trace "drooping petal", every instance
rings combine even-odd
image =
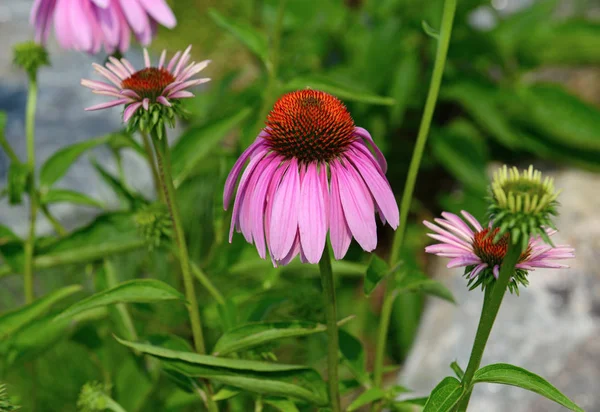
[[[223,201],[224,209],[227,210],[237,182],[239,176],[244,165],[248,159],[254,152],[258,148],[264,145],[264,139],[259,135],[255,141],[242,153],[234,165],[228,176],[226,180],[225,185],[223,196]]]
[[[148,14],[155,20],[162,25],[170,29],[174,28],[177,23],[176,19],[170,7],[166,4],[164,0],[139,0],[142,5]]]
[[[361,127],[356,127],[355,130],[356,135],[363,139],[370,144],[375,153],[375,156],[384,174],[387,172],[387,163],[385,158],[383,154],[375,143],[369,132],[365,129]]]
[[[330,232],[330,239],[335,259],[342,259],[345,255],[348,249],[352,239],[352,235],[345,218],[340,196],[340,191],[338,179],[338,172],[336,163],[330,166],[331,181],[330,184],[329,220]]]
[[[369,191],[361,177],[351,164],[343,165],[337,160],[334,161],[337,172],[340,196],[345,218],[353,236],[364,250],[369,252],[375,249],[377,242],[375,215],[373,200]]]
[[[272,154],[267,154],[256,164],[254,172],[251,175],[248,181],[244,196],[241,200],[240,208],[239,221],[241,231],[245,239],[249,243],[253,244],[253,228],[254,216],[251,209],[255,199],[260,195],[257,191],[259,189],[258,182],[261,176],[269,166],[274,155]],[[265,193],[268,186],[264,185]],[[264,201],[265,194],[262,195]],[[263,207],[259,207],[259,209],[263,209]]]
[[[302,249],[309,263],[318,263],[321,257],[326,241],[327,228],[325,200],[323,194],[323,190],[316,162],[312,162],[308,164],[301,188],[298,221]]]
[[[481,259],[475,256],[459,256],[449,261],[447,265],[448,268],[462,267],[472,265],[478,264],[482,263]]]
[[[104,109],[124,104],[130,102],[130,99],[117,99],[119,100],[114,100],[109,102],[98,104],[84,109],[87,111],[92,111]]]
[[[124,122],[127,123],[131,118],[136,111],[141,107],[143,103],[141,102],[137,102],[131,104],[125,109],[123,117]]]
[[[288,253],[292,246],[297,229],[298,223],[298,206],[300,194],[300,178],[298,168],[298,161],[293,157],[279,187],[276,191],[273,198],[272,211],[269,234],[270,238],[269,242],[273,257],[277,260],[283,259]]]
[[[110,0],[113,1],[119,1],[127,21],[133,30],[136,35],[143,33],[148,28],[149,24],[148,17],[144,10],[137,0]]]
[[[301,251],[302,250],[301,246],[300,235],[298,231],[297,233],[292,246],[290,250],[286,256],[282,259],[275,263],[279,266],[284,266],[290,263]]]
[[[461,213],[465,218],[473,227],[477,232],[481,231],[484,229],[483,228],[479,222],[471,214],[466,211],[462,210]]]

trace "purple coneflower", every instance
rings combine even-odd
[[[173,100],[194,97],[192,93],[185,89],[207,82],[209,78],[192,79],[192,77],[205,68],[210,61],[206,60],[199,63],[189,63],[191,45],[182,53],[178,51],[166,65],[166,50],[162,53],[157,67],[152,67],[147,50],[144,48],[145,68],[138,71],[125,59],[117,59],[111,56],[104,67],[94,63],[93,65],[96,71],[113,84],[85,79],[80,80],[82,85],[91,89],[95,93],[115,97],[115,100],[86,108],[89,111],[103,109],[125,104],[124,117],[124,122],[128,122],[138,109],[142,108],[148,110],[151,104],[157,103],[170,108]]]
[[[108,54],[118,51],[125,52],[129,47],[131,32],[143,46],[149,44],[156,29],[157,23],[172,29],[176,24],[175,16],[164,0],[36,0],[31,10],[30,23],[34,26],[36,42],[46,44],[53,19],[56,37],[61,47],[91,53],[98,53],[103,46]]]
[[[425,247],[425,251],[439,256],[451,258],[447,268],[466,267],[465,275],[474,280],[479,277],[475,282],[474,287],[482,283],[485,279],[498,278],[500,267],[507,252],[508,246],[508,235],[504,235],[494,244],[494,238],[498,232],[498,228],[483,228],[479,222],[466,211],[462,211],[465,221],[455,214],[444,212],[441,218],[434,219],[436,224],[426,221],[422,222],[435,233],[428,235],[441,243]],[[569,266],[555,261],[565,259],[574,258],[574,249],[567,245],[550,246],[544,243],[541,237],[530,238],[527,247],[520,257],[515,267],[516,272],[509,287],[513,290],[517,283],[527,284],[526,276],[527,272],[540,268],[565,268]],[[548,237],[554,235],[557,230],[547,230]]]
[[[279,99],[268,116],[265,127],[254,142],[237,160],[226,181],[224,193],[224,204],[227,209],[234,192],[238,178],[248,160],[248,164],[240,179],[234,203],[230,235],[230,243],[235,229],[242,232],[247,241],[255,244],[260,256],[265,259],[267,247],[274,264],[286,265],[299,253],[303,262],[318,263],[324,250],[328,229],[335,259],[344,258],[353,236],[364,250],[371,251],[377,246],[375,212],[395,229],[399,223],[399,212],[392,190],[385,176],[387,163],[367,130],[355,126],[350,113],[339,99],[321,91],[303,90],[286,94]]]

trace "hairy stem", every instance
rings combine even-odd
[[[498,278],[493,285],[493,289],[485,296],[481,315],[472,350],[468,365],[462,380],[463,387],[468,389],[468,391],[459,404],[458,410],[462,412],[466,411],[468,406],[472,390],[470,388],[474,374],[480,366],[483,353],[496,318],[509,282],[514,273],[515,267],[522,252],[522,247],[520,242],[513,244],[511,240],[508,247],[507,253],[503,261]]]
[[[33,275],[34,267],[33,263],[36,231],[36,222],[38,210],[38,202],[35,184],[35,119],[37,100],[37,79],[34,74],[29,80],[28,97],[26,111],[26,122],[25,127],[27,151],[28,183],[30,207],[29,220],[29,233],[24,246],[24,291],[26,303],[31,303],[34,299]]]
[[[389,262],[391,267],[397,263],[403,246],[407,221],[422,157],[429,132],[442,80],[451,35],[457,0],[445,0],[436,56],[429,89],[421,122],[403,193],[400,214],[400,225],[394,236]],[[392,282],[389,283],[386,288],[379,326],[378,339],[374,367],[374,382],[377,387],[381,387],[383,378],[383,367],[387,336],[394,300],[396,296]]]
[[[328,246],[326,245],[323,254],[319,263],[322,284],[326,318],[328,341],[328,358],[327,362],[328,366],[328,381],[330,401],[331,407],[333,412],[341,412],[338,378],[338,353],[339,349],[335,289],[333,274]]]

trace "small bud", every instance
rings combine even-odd
[[[14,64],[22,68],[27,73],[30,78],[35,78],[40,67],[50,65],[48,54],[44,47],[34,42],[25,42],[17,44],[13,48],[13,60]]]
[[[82,388],[77,403],[78,409],[82,412],[91,412],[104,411],[107,407],[109,397],[108,393],[110,389],[108,386],[96,381],[86,383]]]
[[[156,203],[144,206],[135,214],[134,219],[140,233],[145,239],[149,249],[152,250],[160,245],[161,240],[172,237],[172,223],[166,207],[160,203]]]
[[[547,233],[548,228],[556,229],[551,217],[557,216],[557,198],[560,192],[555,190],[553,179],[548,177],[543,179],[540,171],[534,170],[532,166],[521,172],[515,167],[509,169],[506,165],[495,173],[491,186],[490,204],[488,211],[494,227],[498,229],[493,240],[497,241],[508,233],[513,243],[522,242],[524,251],[530,238],[539,235],[546,243],[553,245]]]

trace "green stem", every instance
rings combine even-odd
[[[323,254],[319,263],[323,292],[326,315],[326,319],[328,339],[328,382],[331,407],[333,412],[340,412],[341,410],[339,393],[338,362],[339,343],[337,320],[335,290],[334,281],[329,250],[326,244]]]
[[[184,231],[181,222],[179,210],[175,198],[175,189],[171,173],[170,156],[168,144],[166,137],[166,130],[163,130],[163,139],[159,138],[155,131],[153,131],[152,138],[156,155],[158,174],[162,189],[163,197],[169,211],[171,218],[176,242],[179,252],[178,254],[183,278],[188,311],[191,325],[194,344],[197,353],[203,354],[206,353],[202,331],[202,327],[199,310],[193,279],[190,267],[190,263]],[[208,411],[218,411],[216,404],[212,398],[212,390],[209,382],[205,382],[206,396],[205,400]]]
[[[27,163],[29,171],[29,180],[28,184],[30,205],[29,224],[29,234],[24,246],[24,290],[26,303],[31,303],[34,299],[33,276],[34,267],[33,266],[37,212],[38,212],[38,203],[35,182],[35,119],[37,99],[37,80],[35,76],[30,76],[26,112],[26,123],[25,127],[26,133],[27,155]]]
[[[41,204],[41,201],[40,204],[40,209],[44,216],[46,217],[53,227],[54,230],[58,236],[63,237],[67,235],[68,233],[67,231],[61,223],[52,215],[47,206],[48,205]],[[39,203],[39,198],[38,201]]]
[[[209,293],[215,300],[219,305],[225,305],[225,298],[216,287],[209,279],[201,268],[193,262],[191,262],[191,268],[193,275],[197,278],[200,283]]]
[[[138,341],[138,336],[131,316],[126,305],[124,303],[120,303],[116,305],[116,307],[122,322],[128,335],[126,339],[133,341]],[[104,270],[107,284],[108,288],[112,288],[117,286],[119,282],[118,281],[114,266],[108,259],[104,259]]]
[[[446,0],[444,5],[437,51],[429,89],[421,122],[403,193],[400,212],[400,224],[395,234],[389,259],[390,267],[398,262],[404,241],[407,222],[417,177],[440,89],[451,35],[457,0]],[[379,327],[377,349],[375,354],[374,375],[374,382],[377,387],[381,387],[383,378],[383,367],[387,335],[394,301],[397,295],[389,283],[386,288]]]
[[[107,396],[105,398],[106,405],[106,409],[108,409],[114,412],[127,412],[123,407],[111,398]]]
[[[468,388],[468,392],[460,402],[458,411],[466,411],[471,395],[471,385],[474,374],[480,366],[485,347],[500,307],[508,285],[514,273],[515,267],[522,252],[522,247],[520,242],[514,244],[510,241],[506,255],[503,260],[498,279],[493,283],[493,288],[484,298],[483,308],[470,357],[469,362],[462,381],[463,387]]]
[[[142,140],[144,148],[146,152],[148,163],[150,167],[152,174],[153,178],[153,182],[156,193],[156,195],[159,199],[164,200],[163,192],[161,189],[162,185],[160,181],[160,176],[156,164],[154,153],[151,142],[150,138],[147,133],[141,132]]]

